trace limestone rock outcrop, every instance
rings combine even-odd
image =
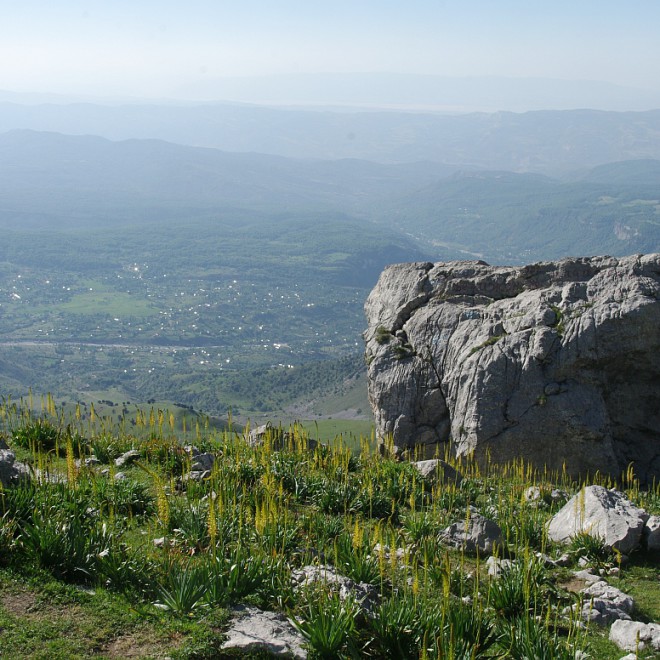
[[[416,447],[417,459],[430,458],[439,444],[450,442],[455,454],[475,453],[477,458],[505,462],[517,456],[553,470],[565,467],[571,475],[600,472],[619,477],[632,462],[636,475],[645,481],[660,477],[660,254],[642,256],[577,258],[518,267],[492,267],[482,261],[396,264],[385,269],[365,305],[368,327],[365,333],[370,401],[374,412],[378,436],[398,453]]]

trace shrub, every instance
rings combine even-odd
[[[31,522],[22,527],[21,537],[27,556],[33,558],[40,566],[49,570],[57,577],[72,581],[91,582],[96,578],[96,556],[106,551],[111,541],[104,525],[92,524],[80,517],[59,515],[56,511],[50,511],[35,514]]]
[[[388,343],[393,337],[392,333],[383,326],[378,326],[375,333],[375,340],[378,344],[382,345]]]
[[[488,602],[500,616],[511,620],[517,617],[537,612],[549,594],[554,588],[549,575],[548,570],[542,562],[534,557],[528,557],[517,561],[501,571],[500,575],[491,580],[488,593]]]
[[[208,522],[209,518],[209,507],[208,502],[192,502],[186,497],[177,497],[170,500],[168,527],[168,531],[174,534],[179,541],[192,550],[201,550],[208,547],[211,542]]]
[[[196,566],[189,560],[186,564],[178,560],[166,563],[164,574],[158,584],[156,589],[158,599],[155,604],[156,606],[180,615],[189,615],[198,609],[207,607],[208,603],[205,599],[208,573],[203,566]]]
[[[81,479],[78,484],[79,494],[88,497],[89,505],[99,509],[101,514],[108,514],[126,516],[152,515],[155,511],[155,501],[145,485],[132,479],[117,480],[104,478],[92,478],[87,480]]]
[[[614,555],[612,551],[606,547],[603,537],[591,535],[587,532],[579,532],[571,538],[570,547],[571,551],[579,557],[585,557],[593,567],[601,567],[614,561]]]
[[[380,604],[373,617],[368,619],[368,628],[373,638],[370,648],[374,657],[389,658],[398,658],[402,660],[415,660],[419,658],[421,642],[420,638],[419,603],[409,592],[405,594],[391,597]]]
[[[13,429],[12,434],[13,442],[21,448],[41,452],[47,452],[55,450],[59,443],[61,435],[59,429],[46,419],[39,418],[34,420],[29,421]]]
[[[363,545],[355,546],[351,537],[344,533],[336,539],[334,544],[335,560],[339,572],[356,581],[376,585],[380,584],[381,580],[381,573],[378,559],[371,555],[371,551],[367,546]]]
[[[343,657],[354,657],[358,654],[356,622],[359,612],[359,607],[350,599],[342,600],[337,594],[316,594],[300,607],[299,611],[292,615],[292,622],[304,637],[311,652],[309,657],[327,660],[336,660]]]
[[[107,588],[121,592],[133,598],[144,597],[154,598],[157,572],[155,563],[147,557],[144,553],[131,548],[122,543],[115,542],[104,551],[96,555],[95,563],[98,582]]]
[[[428,656],[439,659],[450,658],[457,660],[468,660],[491,657],[491,649],[497,640],[494,626],[490,619],[476,603],[467,604],[460,601],[452,601],[441,607],[426,607],[422,609],[422,625],[427,646],[429,651]],[[521,658],[526,656],[511,656]]]
[[[271,579],[278,569],[274,562],[263,556],[256,556],[237,546],[228,556],[219,556],[211,557],[205,562],[206,578],[206,593],[205,597],[210,605],[221,606],[238,602],[249,597],[254,600],[262,600],[270,598],[273,594],[270,587],[274,584]]]
[[[9,563],[16,543],[16,537],[18,525],[14,519],[6,512],[4,515],[0,516],[0,565]]]
[[[536,660],[575,660],[577,651],[573,645],[556,633],[552,633],[541,623],[530,617],[516,617],[509,623],[501,623],[498,631],[499,643],[506,651],[506,657],[515,658],[528,658]]]

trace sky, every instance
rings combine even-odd
[[[182,98],[212,96],[213,83],[220,78],[288,74],[391,72],[452,76],[494,76],[602,81],[660,92],[660,2],[656,0],[406,0],[318,0],[157,0],[22,0],[18,2],[3,1],[0,16],[0,89],[21,92],[43,92],[88,95]]]

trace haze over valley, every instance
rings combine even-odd
[[[452,144],[452,149],[429,148],[427,133],[407,133],[407,122],[421,122],[421,115],[374,113],[372,131],[380,121],[407,134],[406,158],[375,160],[328,157],[328,117],[347,123],[365,121],[366,114],[234,107],[230,112],[245,123],[254,112],[280,117],[294,144],[306,145],[307,158],[224,150],[135,137],[126,140],[15,128],[0,135],[0,224],[4,239],[0,248],[0,355],[3,392],[18,398],[31,387],[67,401],[174,402],[221,417],[231,408],[239,418],[345,415],[368,417],[362,362],[363,301],[385,265],[401,261],[473,259],[515,264],[581,254],[623,254],[656,251],[660,243],[660,145],[655,147],[657,113],[562,112],[516,115],[484,144],[476,145],[477,124],[497,125],[497,115],[426,118]],[[211,107],[178,108],[153,106],[152,113],[179,113],[179,126],[197,126],[198,112],[214,117]],[[221,107],[205,142],[232,135]],[[59,106],[62,124],[80,112],[79,106]],[[589,139],[600,151],[590,149],[582,130],[572,131],[574,122],[591,125]],[[445,123],[459,120],[466,125],[463,136]],[[568,148],[555,148],[559,132]],[[621,139],[633,131],[644,139]],[[119,118],[132,107],[113,110]],[[496,148],[505,140],[510,150]]]
[[[660,250],[660,82],[656,69],[655,7],[569,6],[520,10],[515,3],[418,3],[414,11],[374,3],[271,7],[259,2],[232,9],[200,2],[190,9],[118,2],[113,8],[72,1],[61,8],[12,7],[0,31],[0,308],[0,389],[6,397],[49,391],[60,400],[123,403],[177,403],[223,417],[230,407],[240,419],[348,416],[369,419],[363,360],[364,300],[386,264],[405,261],[482,259],[494,264],[518,264],[572,255],[641,253]]]

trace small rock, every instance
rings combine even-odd
[[[84,459],[77,459],[76,458],[74,462],[77,468],[86,467],[92,467],[101,464],[101,461],[94,456],[91,456]]]
[[[303,660],[307,658],[307,653],[304,647],[305,639],[295,628],[286,617],[281,614],[260,610],[254,607],[246,606],[239,606],[232,609],[234,617],[227,632],[228,639],[222,645],[223,650],[235,649],[243,654],[264,652],[277,657],[281,656],[298,660]]]
[[[601,578],[597,575],[594,574],[587,570],[583,570],[579,571],[574,571],[573,574],[576,578],[585,582],[588,584],[592,584],[601,581]]]
[[[535,557],[547,566],[556,567],[561,565],[557,562],[560,560],[554,560],[549,556],[545,554],[540,552],[536,552]]]
[[[491,554],[495,546],[502,546],[503,540],[501,529],[495,522],[486,518],[477,512],[475,508],[470,506],[470,515],[467,525],[465,520],[452,524],[441,533],[441,539],[443,543],[471,553],[481,552],[482,553]]]
[[[506,559],[500,559],[492,556],[488,558],[486,563],[488,568],[488,575],[494,577],[499,577],[502,571],[505,571],[513,565],[513,561]]]
[[[267,423],[256,428],[250,431],[247,437],[248,444],[252,447],[257,447],[262,445],[268,441],[272,449],[278,451],[283,449],[289,442],[293,442],[294,438],[293,434],[280,428],[273,427],[271,423]],[[305,437],[305,445],[307,449],[313,450],[317,447],[318,443],[314,438]]]
[[[462,482],[462,475],[450,465],[444,461],[439,459],[432,459],[428,460],[424,460],[411,463],[419,472],[422,478],[440,483],[444,483],[451,482],[458,485]]]
[[[120,472],[115,473],[114,478],[115,481],[122,481],[127,479],[128,478],[126,474],[125,473],[120,471]]]
[[[541,499],[541,491],[540,487],[536,486],[531,486],[524,491],[523,495],[524,501],[536,501]]]
[[[183,476],[183,481],[191,481],[200,482],[210,477],[211,471],[207,470],[203,471],[196,471],[191,471]]]
[[[559,394],[561,390],[560,384],[556,382],[552,382],[547,384],[544,388],[544,394],[548,396],[553,396]]]
[[[568,500],[569,496],[567,492],[561,489],[552,489],[550,494],[550,498],[553,503]]]
[[[20,462],[15,460],[15,453],[6,448],[0,449],[0,486],[7,487],[16,484],[25,479],[29,479],[30,473],[28,466]]]
[[[364,611],[371,612],[379,598],[377,589],[371,585],[363,582],[358,583],[338,573],[334,567],[327,565],[314,566],[310,565],[294,571],[291,575],[295,590],[310,585],[321,584],[338,593],[340,599],[352,598]]]
[[[193,457],[191,465],[191,471],[204,472],[210,472],[213,468],[215,461],[215,455],[211,453],[207,452],[205,453],[199,453]]]
[[[116,467],[120,468],[132,462],[136,459],[140,457],[140,451],[133,449],[126,452],[117,458],[116,458],[114,462]]]
[[[391,547],[379,543],[374,546],[373,551],[373,556],[378,556],[382,553],[385,560],[388,561],[391,559],[392,554]],[[410,555],[410,550],[406,548],[397,548],[394,552],[398,561],[403,561],[406,556],[406,554]]]

